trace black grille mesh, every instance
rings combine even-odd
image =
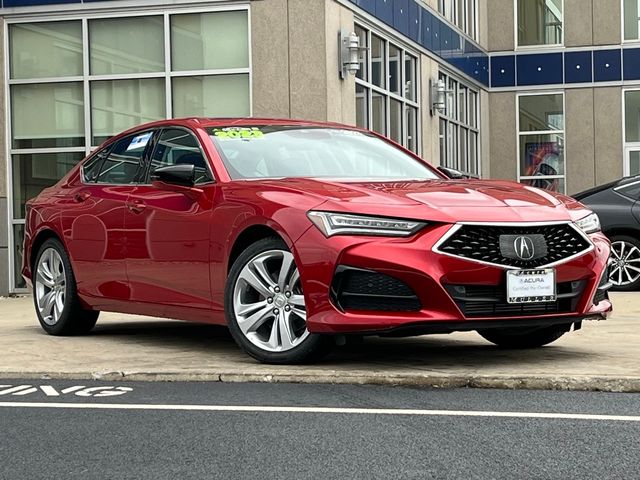
[[[517,304],[511,304],[506,301],[506,285],[493,286],[477,285],[445,285],[446,289],[466,318],[480,317],[525,316],[559,313],[570,313],[575,311],[586,283],[585,281],[574,281],[557,283],[557,300],[553,302],[548,302]]]
[[[395,278],[381,273],[346,267],[339,267],[332,286],[332,296],[336,304],[344,310],[396,311],[420,311],[421,305],[414,291],[405,283]]]
[[[496,264],[521,268],[535,268],[562,260],[587,250],[590,246],[589,242],[572,227],[568,224],[536,226],[529,227],[519,226],[463,225],[438,248],[442,252],[470,259]],[[547,248],[546,256],[526,261],[517,259],[505,258],[500,249],[500,235],[525,235],[539,234],[544,236]]]

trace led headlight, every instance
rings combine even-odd
[[[599,218],[596,213],[592,213],[587,216],[581,219],[576,221],[575,224],[577,226],[587,234],[594,233],[600,231],[601,229]]]
[[[426,223],[408,220],[360,215],[337,213],[333,212],[311,211],[307,215],[312,222],[320,229],[325,236],[329,237],[335,235],[367,235],[390,236],[410,236],[426,225]]]

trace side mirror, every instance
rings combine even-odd
[[[440,167],[439,165],[438,170],[445,174],[448,178],[453,179],[461,179],[465,178],[465,175],[461,172],[455,169],[450,168],[441,166]]]
[[[176,165],[172,165],[158,168],[153,171],[151,178],[154,181],[158,181],[173,185],[177,185],[187,187],[193,187],[195,183],[195,166],[192,164],[180,164]]]

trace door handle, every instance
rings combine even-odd
[[[133,213],[138,214],[143,212],[146,207],[146,205],[143,201],[139,200],[134,200],[132,201],[127,201],[126,203],[126,207]]]
[[[76,202],[81,203],[88,199],[91,196],[90,193],[86,192],[79,192],[74,195],[74,199]]]

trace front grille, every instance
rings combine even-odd
[[[395,311],[420,311],[421,305],[414,291],[405,283],[388,275],[372,271],[341,266],[337,269],[331,289],[331,295],[334,302],[341,310]]]
[[[583,281],[563,282],[557,284],[557,299],[553,302],[530,303],[524,304],[511,304],[506,301],[506,285],[489,286],[483,285],[458,285],[450,284],[444,286],[466,318],[483,317],[530,316],[546,314],[570,313],[575,311],[587,281]]]
[[[585,251],[590,247],[590,243],[573,227],[569,224],[553,224],[555,225],[523,226],[463,225],[441,244],[437,249],[441,252],[477,261],[519,268],[536,268],[563,260]],[[515,257],[515,250],[511,245],[514,239],[520,236],[526,236],[532,240],[529,244],[537,249],[536,254],[526,261]],[[508,245],[511,251],[504,248]]]

